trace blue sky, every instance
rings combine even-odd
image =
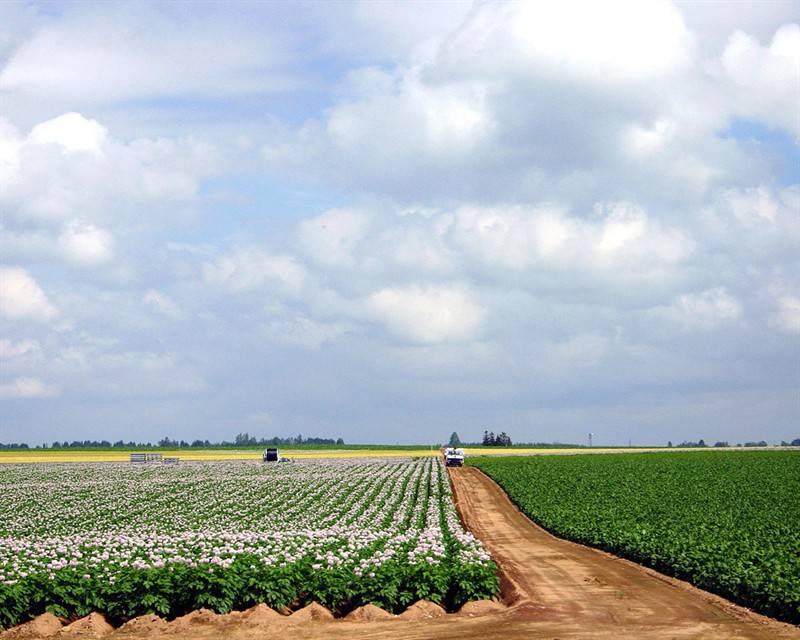
[[[457,430],[464,439],[478,439],[484,430],[505,431],[516,441],[584,441],[591,430],[598,444],[706,441],[790,440],[800,436],[800,31],[798,2],[651,3],[380,2],[178,4],[174,3],[2,3],[0,12],[0,442],[87,439],[232,438],[235,434],[340,436],[351,442],[437,442]]]

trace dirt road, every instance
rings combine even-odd
[[[103,622],[84,620],[82,629],[61,629],[57,621],[53,630],[40,625],[41,632],[16,634],[21,628],[0,634],[0,640],[18,640],[42,637],[90,638],[102,636],[110,640],[133,639],[179,640],[223,638],[254,640],[289,637],[298,639],[443,640],[626,639],[673,640],[800,639],[800,629],[756,614],[683,583],[608,554],[553,537],[521,514],[496,484],[475,468],[450,469],[457,505],[468,528],[484,542],[503,571],[505,609],[475,616],[462,612],[429,619],[421,609],[391,618],[359,621],[318,619],[318,612],[302,611],[288,617],[267,610],[248,617],[238,613],[221,615],[201,611],[168,624],[161,620],[143,621],[137,628],[113,630]],[[492,607],[490,602],[472,608],[485,611]]]
[[[754,638],[800,638],[798,627],[776,622],[677,580],[606,553],[556,538],[533,523],[516,508],[497,484],[475,468],[451,469],[456,502],[465,524],[488,548],[503,570],[505,595],[511,608],[507,616],[518,618],[529,637],[548,637],[555,622],[564,626],[555,633],[560,637],[601,638]]]

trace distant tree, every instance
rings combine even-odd
[[[496,443],[497,446],[511,446],[511,438],[504,432],[502,432],[497,436]]]
[[[451,435],[448,443],[450,447],[459,447],[461,444],[461,442],[457,432],[453,432]]]
[[[339,437],[336,441],[336,445],[344,445],[345,443],[343,439],[344,438]]]
[[[482,444],[484,446],[488,446],[491,444],[488,430],[485,430],[483,435]]]
[[[728,447],[729,445],[730,444],[726,441],[717,441],[713,446],[718,448],[723,447]]]
[[[668,441],[667,446],[671,448],[673,445],[672,441]]]
[[[791,446],[800,446],[800,438],[797,438],[791,441]]]

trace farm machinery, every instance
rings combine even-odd
[[[450,467],[462,467],[464,463],[464,450],[460,448],[448,447],[444,449],[444,456],[445,466]]]

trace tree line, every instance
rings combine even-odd
[[[698,441],[685,441],[676,445],[681,448],[700,448],[712,446],[716,448],[722,448],[731,446],[728,441],[718,441],[711,445],[707,444],[703,438]],[[742,443],[737,443],[732,446],[739,447],[766,447],[770,444],[766,441],[762,440],[760,441],[750,441]],[[800,437],[790,441],[781,441],[780,446],[800,446]],[[667,447],[673,447],[673,443],[669,441]]]
[[[304,437],[302,434],[286,437],[257,438],[246,433],[238,433],[233,441],[213,442],[207,439],[203,440],[197,439],[191,441],[174,439],[166,436],[155,443],[118,440],[114,442],[107,440],[93,440],[53,441],[52,443],[32,446],[26,443],[0,443],[0,450],[19,449],[113,449],[186,448],[218,448],[252,446],[284,446],[307,445],[346,445],[343,438]]]
[[[482,446],[512,446],[512,439],[504,432],[496,435],[493,431],[487,431],[484,431],[482,442],[479,444]],[[475,446],[479,443],[462,443],[457,433],[453,432],[450,437],[448,446],[454,447],[467,446]]]

